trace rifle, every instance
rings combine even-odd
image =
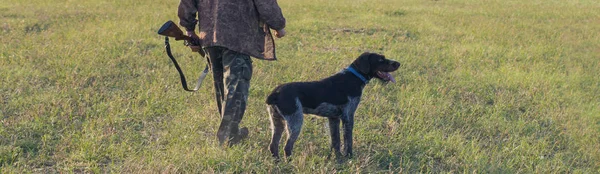
[[[165,36],[165,47],[167,54],[174,64],[180,76],[180,81],[181,79],[182,86],[186,91],[193,92],[197,91],[200,87],[209,70],[208,63],[202,73],[198,79],[196,85],[194,89],[190,89],[188,88],[186,79],[179,65],[176,60],[173,56],[171,52],[169,41],[169,37],[173,37],[177,40],[185,40],[187,45],[199,45],[198,41],[188,36],[184,35],[182,30],[172,21],[168,20],[165,24],[164,23],[158,31],[158,34]],[[198,52],[202,57],[205,57],[205,52],[201,49],[199,49]]]

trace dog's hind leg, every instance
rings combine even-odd
[[[297,98],[296,100],[296,104],[297,108],[296,112],[290,115],[286,115],[285,118],[286,118],[288,139],[285,146],[284,150],[286,157],[288,157],[292,155],[292,151],[294,144],[299,136],[302,128],[303,120],[304,115],[303,114],[302,106],[299,100]]]
[[[272,133],[272,138],[269,147],[269,149],[273,157],[279,159],[279,148],[278,150],[280,140],[285,127],[284,119],[282,116],[280,112],[275,105],[268,105],[267,108],[268,112],[270,116],[271,125]]]
[[[288,137],[284,150],[286,157],[288,157],[292,155],[292,151],[294,144],[299,136],[300,134],[303,122],[303,114],[301,113],[299,114],[295,114],[290,118],[294,120],[288,120],[287,123],[287,131]]]

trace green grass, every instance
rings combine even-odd
[[[279,2],[288,21],[286,38],[277,39],[279,62],[255,61],[248,109],[242,124],[250,129],[250,138],[241,145],[230,148],[218,146],[215,133],[220,120],[216,110],[210,76],[198,93],[189,93],[182,90],[175,70],[163,51],[163,38],[155,33],[166,20],[176,20],[177,1],[77,1],[3,0],[0,5],[0,173],[106,172],[131,173],[268,173],[384,173],[388,172],[517,173],[600,173],[600,31],[600,2],[593,0],[533,0],[529,1],[501,0],[381,0],[377,1],[355,0],[283,0]],[[283,82],[314,80],[326,77],[341,70],[363,51],[379,52],[401,62],[403,66],[394,74],[399,83],[384,84],[374,81],[367,86],[356,118],[354,146],[355,158],[338,161],[329,158],[329,140],[325,119],[308,116],[291,162],[274,163],[267,149],[271,130],[263,101],[272,88]],[[189,77],[196,77],[204,66],[203,59],[190,52],[179,41],[171,45]]]

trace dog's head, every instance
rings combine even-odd
[[[391,81],[394,82],[396,81],[390,73],[391,72],[395,71],[399,68],[400,64],[399,62],[385,58],[385,56],[380,54],[374,53],[365,52],[358,57],[352,64],[354,68],[355,68],[361,73],[370,77],[375,77],[385,82]]]

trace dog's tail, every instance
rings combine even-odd
[[[275,88],[271,94],[270,93],[266,100],[266,104],[273,105],[271,104],[276,104],[278,101],[280,93],[280,90],[281,86],[279,86]]]
[[[277,103],[278,99],[279,93],[278,91],[275,91],[269,95],[266,100],[266,104],[272,105],[273,104]]]

